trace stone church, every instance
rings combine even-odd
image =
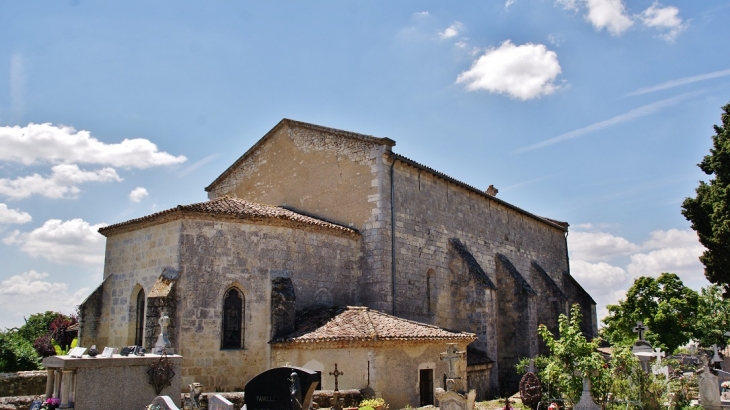
[[[556,332],[558,315],[577,302],[583,310],[583,331],[589,338],[598,335],[594,301],[569,273],[567,245],[568,224],[533,214],[496,197],[496,190],[482,191],[392,151],[396,141],[283,119],[207,187],[208,202],[185,205],[99,229],[107,239],[103,281],[81,306],[80,335],[82,345],[113,346],[142,345],[151,349],[159,333],[158,319],[163,312],[170,316],[170,339],[176,353],[183,355],[183,383],[200,382],[208,389],[237,390],[260,371],[286,363],[322,372],[322,390],[335,388],[329,374],[339,362],[341,388],[369,388],[396,406],[432,404],[434,387],[442,387],[446,364],[438,358],[449,342],[465,353],[458,367],[464,389],[476,389],[479,399],[514,393],[520,378],[514,367],[518,360],[546,351],[535,330],[541,322]]]

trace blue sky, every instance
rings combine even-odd
[[[695,166],[707,152],[723,105],[730,103],[730,24],[730,1],[514,0],[456,2],[403,1],[237,2],[76,2],[2,2],[0,13],[0,328],[22,325],[24,316],[48,309],[69,312],[101,282],[104,240],[96,231],[100,226],[207,199],[203,189],[283,117],[397,140],[395,151],[479,188],[495,184],[501,198],[534,213],[571,223],[569,240],[572,274],[593,294],[602,317],[607,303],[615,303],[636,277],[676,271],[695,290],[707,284],[697,257],[703,250],[680,211],[680,204],[706,176]]]

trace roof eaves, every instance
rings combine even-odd
[[[450,182],[479,195],[483,197],[496,202],[507,207],[532,218],[563,231],[567,231],[569,224],[565,222],[556,221],[551,219],[538,216],[487,193],[472,186],[447,175],[427,166],[396,153],[392,153],[394,158],[414,167],[421,169],[449,182]]]

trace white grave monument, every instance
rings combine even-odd
[[[702,356],[702,362],[704,366],[699,373],[699,395],[700,403],[705,410],[721,410],[721,398],[719,388],[718,377],[711,373],[707,356]]]

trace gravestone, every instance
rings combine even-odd
[[[218,394],[212,396],[208,396],[208,410],[234,410],[234,404],[222,396]]]
[[[318,373],[308,369],[298,367],[286,366],[270,369],[257,375],[247,383],[244,389],[244,400],[247,410],[278,410],[309,409],[312,402],[312,396],[316,387],[322,379]],[[295,388],[298,378],[299,388]]]
[[[707,356],[703,356],[701,360],[704,366],[699,374],[699,401],[703,408],[707,410],[721,410],[721,400],[719,388],[718,379],[710,370],[710,367]]]
[[[473,410],[476,396],[476,392],[473,388],[466,396],[452,391],[448,391],[444,392],[443,389],[436,389],[438,403],[441,410]]]
[[[665,356],[665,352],[661,351],[661,348],[658,347],[654,349],[656,351],[652,355],[656,357],[656,361],[653,367],[653,374],[658,375],[663,374],[668,381],[669,379],[669,370],[668,366],[661,366],[661,359]]]
[[[157,354],[174,354],[174,350],[171,346],[168,335],[168,327],[170,319],[164,311],[159,319],[160,329],[160,334],[155,344],[154,353]]]
[[[172,399],[168,396],[158,396],[151,402],[151,408],[154,410],[180,410]]]
[[[583,380],[583,389],[581,397],[578,403],[574,405],[573,410],[599,410],[602,408],[597,404],[595,403],[590,393],[590,383],[588,379],[584,377]]]

